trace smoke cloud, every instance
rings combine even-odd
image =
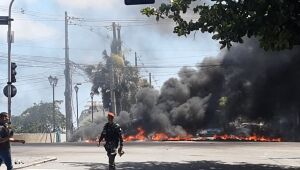
[[[194,68],[183,67],[178,74],[178,78],[171,78],[165,82],[160,91],[150,88],[141,89],[137,94],[136,99],[137,103],[131,108],[130,112],[121,112],[117,119],[124,129],[126,134],[132,134],[136,133],[136,128],[142,127],[148,135],[157,132],[164,132],[170,135],[174,135],[195,134],[199,130],[203,128],[223,128],[229,125],[233,121],[241,117],[245,118],[249,121],[262,121],[277,135],[290,139],[296,140],[299,136],[300,108],[300,50],[299,45],[292,50],[279,51],[271,51],[267,52],[260,48],[256,39],[247,39],[244,44],[235,45],[228,51],[224,51],[216,58],[206,58]],[[221,98],[226,98],[226,102],[220,105]]]
[[[254,39],[246,40],[244,44],[236,45],[226,52],[223,51],[218,58],[205,58],[202,63],[197,65],[196,69],[183,67],[178,74],[179,78],[171,78],[165,82],[160,92],[153,89],[142,89],[137,96],[137,104],[132,108],[131,112],[136,120],[135,125],[145,127],[146,132],[150,133],[162,131],[171,134],[175,134],[194,133],[201,128],[218,127],[223,127],[241,116],[246,118],[250,121],[264,121],[282,136],[289,136],[285,133],[283,133],[284,129],[292,127],[296,130],[299,126],[300,98],[300,68],[299,47],[296,47],[292,50],[288,50],[277,52],[267,52],[260,48],[258,42]],[[221,97],[225,97],[227,102],[223,107],[219,105]]]

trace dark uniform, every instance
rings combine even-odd
[[[121,148],[122,146],[123,148],[123,143],[122,132],[121,128],[119,125],[119,124],[112,122],[114,123],[106,123],[101,134],[100,139],[99,137],[99,141],[100,143],[103,139],[104,138],[106,142],[104,146],[106,151],[107,151],[107,155],[109,159],[109,167],[110,169],[114,169],[115,167],[115,157],[117,153],[117,150],[119,143]]]
[[[4,161],[7,168],[7,170],[12,170],[13,168],[12,162],[11,155],[10,143],[8,139],[6,142],[0,143],[0,167]],[[13,132],[6,126],[2,124],[0,124],[0,138],[5,138],[12,135]]]

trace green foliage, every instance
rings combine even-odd
[[[150,7],[145,8],[141,10],[141,13],[149,17],[151,16],[155,16],[157,21],[160,19],[169,18],[173,20],[176,24],[173,32],[176,33],[180,36],[184,35],[185,36],[191,33],[191,31],[198,31],[211,33],[213,34],[212,39],[218,40],[222,48],[226,47],[229,48],[232,46],[232,42],[243,43],[242,39],[244,36],[251,37],[253,36],[259,39],[261,47],[267,50],[279,50],[290,49],[295,45],[300,45],[300,17],[299,13],[300,9],[300,1],[294,0],[211,0],[213,4],[211,6],[204,3],[200,4],[200,0],[175,0],[170,4],[163,4],[157,9]],[[193,6],[192,12],[199,17],[197,20],[186,21],[183,17],[191,6]]]
[[[97,94],[101,94],[104,108],[109,108],[110,100],[110,82],[112,77],[110,72],[111,68],[112,61],[114,64],[113,69],[114,67],[114,80],[115,86],[114,86],[116,101],[117,112],[124,111],[129,111],[131,106],[136,101],[135,96],[140,86],[141,81],[137,67],[131,67],[129,61],[123,61],[124,64],[117,64],[116,59],[118,57],[111,57],[107,55],[106,50],[103,53],[103,58],[104,62],[100,62],[97,66],[91,66],[87,67],[86,72],[93,84],[92,90]]]
[[[224,96],[220,98],[219,101],[219,106],[221,107],[225,107],[227,103],[228,99],[229,98]]]
[[[53,130],[53,104],[51,103],[46,103],[40,102],[39,104],[35,104],[31,107],[27,109],[19,116],[13,116],[12,119],[12,124],[16,133],[41,133],[48,132]],[[55,109],[55,113],[56,127],[58,126],[61,128],[65,128],[65,117],[59,110],[59,108],[56,104]]]

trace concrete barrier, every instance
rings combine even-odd
[[[57,135],[56,137],[56,133],[16,133],[15,135],[14,133],[14,138],[20,140],[25,140],[27,144],[28,143],[57,143],[56,141]],[[60,134],[59,139],[60,142],[66,142],[66,134]]]

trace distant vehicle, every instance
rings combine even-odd
[[[216,135],[220,135],[223,131],[222,129],[218,128],[210,128],[208,129],[203,129],[199,131],[196,134],[196,138],[197,136],[198,140],[214,140]]]
[[[264,123],[260,123],[246,122],[247,123],[242,123],[235,127],[235,129],[233,133],[234,135],[243,136],[249,136],[255,134],[261,134],[262,136],[265,127]]]

